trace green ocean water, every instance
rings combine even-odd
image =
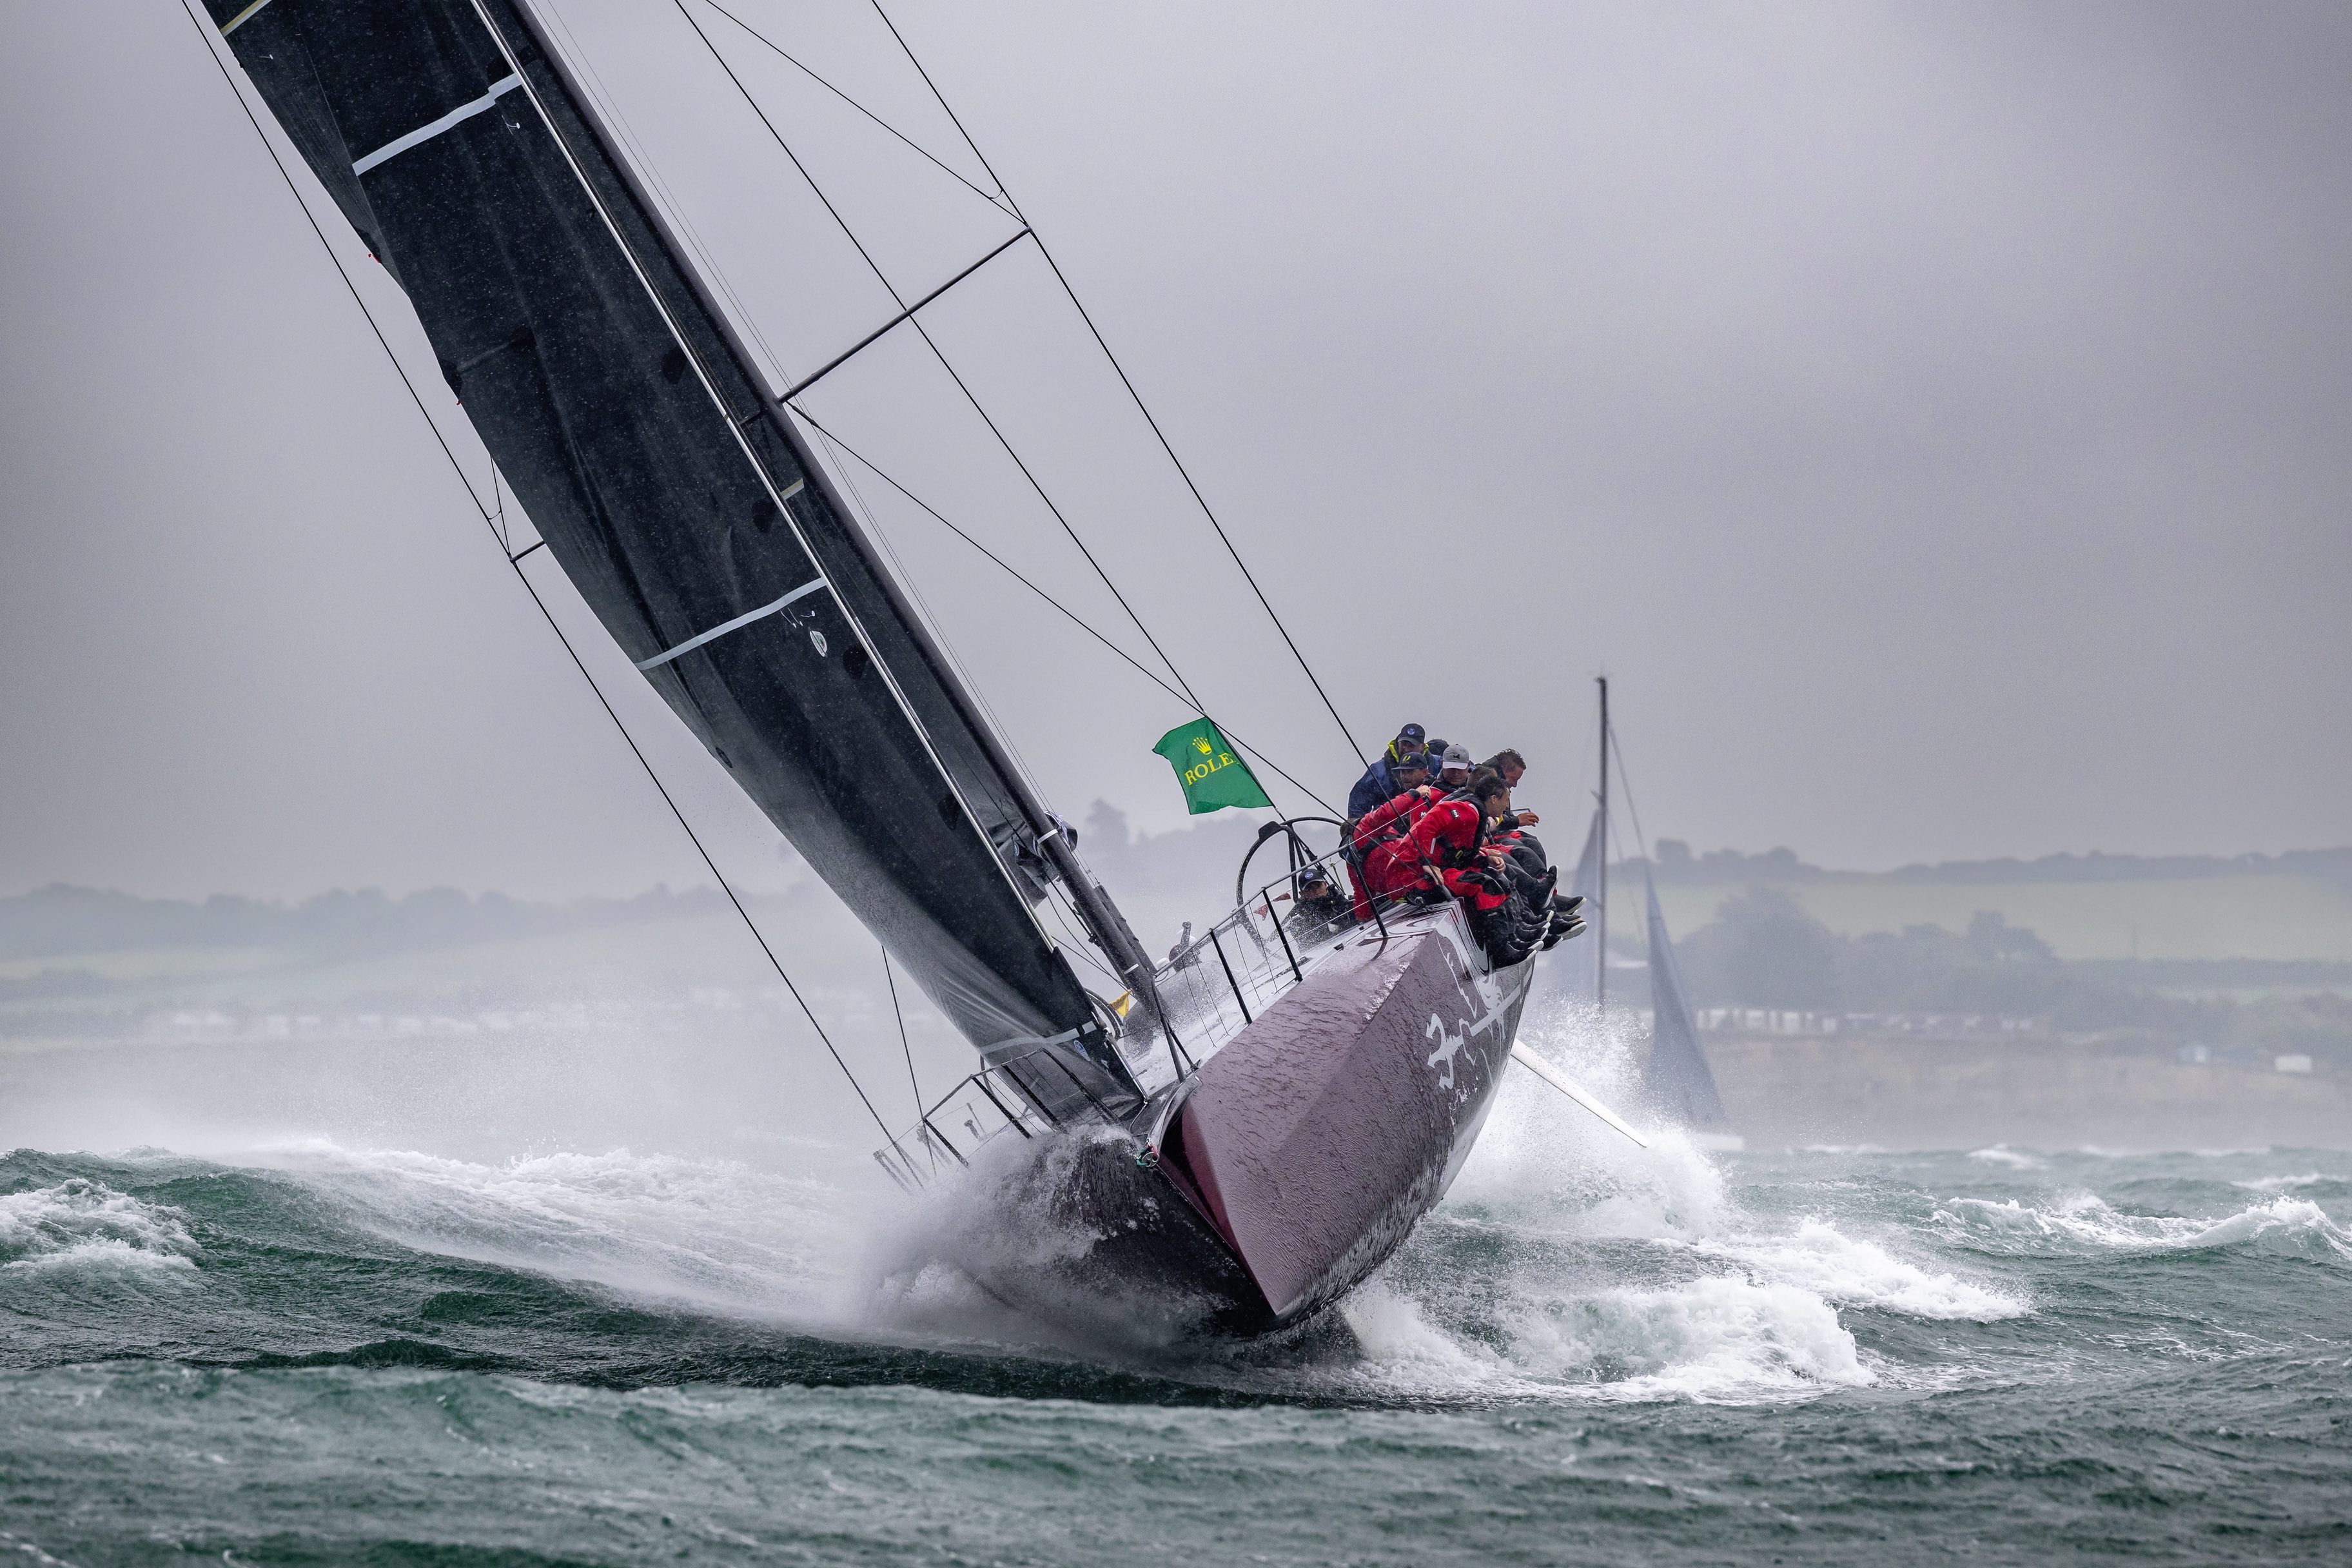
[[[0,1560],[35,1563],[1247,1563],[2352,1562],[2352,1154],[2311,1149],[2128,1154],[1999,1149],[1923,1154],[1826,1150],[1706,1155],[1671,1138],[1650,1153],[1605,1144],[1533,1089],[1514,1085],[1454,1193],[1328,1331],[1255,1347],[1203,1343],[1100,1301],[1015,1311],[990,1279],[1031,1274],[1070,1242],[997,1215],[978,1189],[912,1202],[714,1161],[612,1149],[483,1162],[314,1141],[212,1153],[14,1152],[0,1160]]]

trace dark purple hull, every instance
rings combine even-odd
[[[1154,1203],[1160,1262],[1227,1297],[1223,1324],[1249,1332],[1298,1323],[1338,1300],[1382,1263],[1442,1195],[1468,1153],[1498,1089],[1529,984],[1531,963],[1492,973],[1451,910],[1392,923],[1387,938],[1367,931],[1316,956],[1304,979],[1201,1066],[1194,1087],[1160,1139],[1159,1173],[1190,1213],[1169,1214]]]

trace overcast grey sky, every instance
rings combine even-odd
[[[1570,815],[1590,782],[1591,675],[1610,670],[1645,827],[1706,847],[1786,845],[1838,866],[2070,850],[2235,851],[2352,842],[2352,10],[2340,5],[958,5],[899,0],[893,13],[1076,283],[1368,748],[1404,719],[1535,758],[1527,802]],[[1,9],[0,521],[0,891],[59,879],[172,894],[433,884],[555,895],[697,879],[698,868],[503,565],[184,14],[155,3]],[[1024,248],[943,301],[937,329],[1218,715],[1336,799],[1354,763]],[[787,375],[823,363],[887,310],[667,4],[559,0],[584,55]],[[1054,801],[1074,817],[1101,795],[1155,828],[1179,821],[1177,790],[1149,745],[1184,711],[1035,610],[933,525],[863,485],[912,578]],[[827,384],[819,414],[1132,647],[1140,643],[903,338]],[[869,135],[715,20],[716,36],[908,289],[928,289],[1009,230],[974,197]],[[859,0],[743,0],[740,9],[961,169],[971,163]],[[774,868],[772,837],[592,630],[588,649],[735,867]]]

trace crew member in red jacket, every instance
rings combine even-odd
[[[1469,800],[1440,800],[1425,805],[1413,819],[1410,833],[1375,845],[1366,858],[1366,879],[1374,897],[1398,897],[1422,887],[1439,888],[1482,911],[1498,908],[1507,900],[1502,884],[1485,865],[1481,844],[1487,826],[1509,809],[1509,789],[1499,778],[1481,779]]]
[[[1370,863],[1373,853],[1392,841],[1402,840],[1410,831],[1417,816],[1444,796],[1444,791],[1426,784],[1406,788],[1372,808],[1352,823],[1349,843],[1351,863],[1356,869],[1353,912],[1358,922],[1373,920]],[[1417,752],[1407,759],[1408,763],[1419,761]]]
[[[1424,784],[1404,790],[1360,817],[1354,826],[1351,842],[1359,858],[1368,857],[1372,849],[1383,841],[1402,837],[1409,833],[1419,815],[1443,797],[1446,792],[1433,784]]]

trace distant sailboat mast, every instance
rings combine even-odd
[[[1595,1006],[1605,1009],[1607,957],[1607,869],[1609,847],[1609,793],[1611,733],[1608,677],[1595,677],[1599,692],[1599,747],[1600,778],[1596,827],[1598,847],[1595,860],[1594,929]]]

